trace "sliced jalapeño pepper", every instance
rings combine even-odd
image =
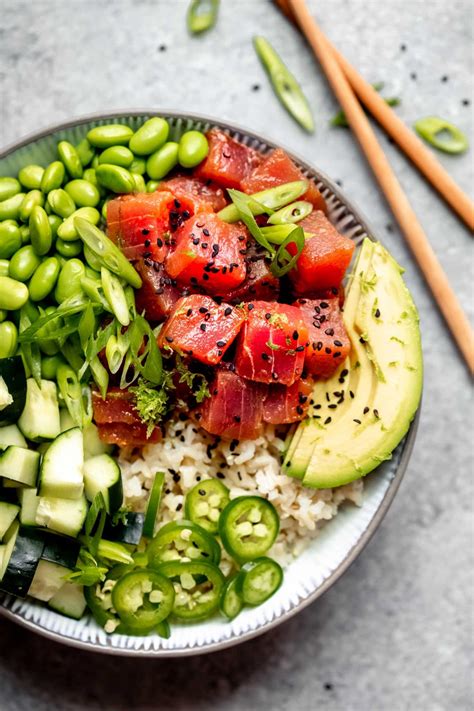
[[[113,607],[116,611],[121,621],[136,631],[147,632],[152,631],[156,626],[170,615],[174,605],[175,594],[173,585],[166,577],[153,570],[147,569],[137,569],[126,574],[115,583],[111,594]]]
[[[218,479],[208,479],[200,482],[187,493],[185,503],[185,515],[189,520],[205,529],[208,533],[217,534],[218,530],[218,521],[221,513],[230,500],[228,488]]]
[[[111,596],[111,591],[115,581],[106,580],[103,586],[99,583],[96,585],[84,587],[84,595],[89,609],[98,625],[104,629],[109,634],[115,633],[122,634],[127,634],[127,630],[121,621],[113,607]]]
[[[216,565],[220,563],[221,551],[220,546],[214,538],[201,527],[187,520],[172,522],[162,527],[148,546],[147,552],[150,567],[155,568],[162,563],[170,561],[187,562],[195,560],[205,560]]]
[[[240,595],[244,603],[255,606],[261,604],[271,597],[279,588],[283,580],[283,571],[280,565],[275,561],[267,557],[262,557],[253,561],[245,563],[237,577],[236,584],[236,589]]]
[[[279,517],[273,505],[266,499],[256,496],[243,496],[232,500],[226,507],[219,518],[219,531],[222,542],[227,552],[238,561],[243,562],[255,559],[265,554],[273,544],[279,531]]]
[[[173,611],[173,615],[180,620],[192,622],[208,618],[218,607],[225,581],[223,574],[217,566],[203,561],[182,563],[178,562],[164,563],[158,567],[157,571],[171,580],[173,584],[175,593],[175,601]]]
[[[238,589],[239,575],[229,578],[226,582],[221,597],[219,605],[221,613],[230,620],[233,620],[241,611],[244,605],[244,603]]]

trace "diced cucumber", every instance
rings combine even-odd
[[[69,412],[66,408],[60,408],[60,425],[61,433],[73,428],[77,426]]]
[[[8,386],[3,378],[0,374],[0,411],[4,410],[11,406],[13,402],[13,397],[9,391]]]
[[[7,562],[4,560],[2,565],[5,569],[0,584],[0,588],[5,592],[21,597],[25,597],[31,585],[44,548],[44,542],[40,534],[33,529],[19,528],[11,554]]]
[[[84,614],[87,605],[82,586],[67,581],[56,594],[49,601],[48,606],[56,611],[73,619],[79,620]]]
[[[48,602],[63,586],[65,582],[64,578],[71,570],[56,563],[41,559],[38,564],[32,581],[28,591],[28,595],[44,602]]]
[[[126,512],[124,519],[119,521],[114,525],[111,518],[107,519],[104,530],[104,537],[110,540],[126,544],[135,545],[139,544],[143,534],[143,529],[145,516],[143,513],[131,512]]]
[[[6,569],[11,558],[12,554],[18,534],[19,528],[19,521],[14,521],[14,522],[5,535],[4,542],[0,547],[0,587]]]
[[[19,491],[19,497],[21,505],[20,516],[20,521],[23,526],[36,526],[36,514],[40,498],[37,494],[36,488],[24,488]]]
[[[103,495],[107,512],[112,514],[122,506],[123,500],[123,491],[121,473],[120,469],[116,461],[112,457],[107,454],[99,454],[85,461],[83,469],[84,475],[85,495],[91,503],[100,491]]]
[[[0,476],[4,478],[5,482],[8,480],[33,488],[36,484],[39,467],[40,456],[38,452],[13,445],[6,448],[0,455]]]
[[[26,381],[25,370],[21,356],[13,356],[0,359],[0,425],[10,424],[16,422],[24,409],[26,394]]]
[[[45,542],[45,546],[42,555],[42,559],[57,564],[66,568],[75,568],[80,550],[80,545],[79,541],[63,536],[48,532],[43,532],[42,534]]]
[[[100,454],[110,454],[113,450],[113,445],[107,444],[102,441],[99,436],[97,426],[93,423],[91,423],[83,429],[84,445],[84,457],[86,460]]]
[[[0,543],[2,543],[9,529],[19,513],[20,507],[14,504],[6,502],[0,501]]]
[[[18,421],[18,425],[23,434],[29,439],[33,441],[39,441],[53,439],[59,435],[60,431],[60,420],[56,386],[54,382],[45,380],[40,380],[41,388],[32,377],[27,380],[26,404]]]
[[[55,439],[45,454],[41,466],[39,490],[40,496],[44,496],[69,499],[77,499],[81,497],[84,488],[83,471],[83,439],[81,429],[76,427],[61,434]]]
[[[68,499],[53,497],[45,497],[41,496],[36,513],[36,525],[44,527],[56,532],[73,537],[77,537],[83,526],[87,513],[88,508],[86,499],[83,494],[80,499]]]
[[[28,446],[26,441],[23,435],[15,424],[0,427],[0,448],[5,448],[9,446],[17,446],[27,448]]]

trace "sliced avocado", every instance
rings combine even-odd
[[[303,484],[316,488],[327,488],[342,485],[366,475],[382,461],[391,457],[391,453],[406,433],[420,401],[422,385],[422,355],[417,311],[401,276],[401,268],[380,244],[365,239],[350,282],[344,315],[344,322],[352,343],[349,366],[342,366],[325,384],[315,386],[313,399],[322,420],[310,420],[308,425],[302,424],[296,434],[299,438],[290,460],[291,445],[288,452],[285,473],[303,478]],[[343,370],[350,371],[342,377]]]

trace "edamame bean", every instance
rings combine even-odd
[[[20,182],[23,186],[29,190],[38,189],[40,188],[43,176],[45,171],[43,167],[35,164],[32,164],[25,166],[20,170],[18,174],[18,178]]]
[[[94,158],[95,152],[88,140],[85,137],[80,143],[76,145],[76,150],[81,162],[83,167],[87,166],[92,160]]]
[[[121,124],[110,124],[96,127],[90,130],[87,135],[87,140],[94,146],[100,148],[105,148],[116,145],[128,145],[130,139],[133,135],[133,130],[128,126]]]
[[[55,299],[59,304],[68,298],[82,293],[81,282],[80,284],[81,278],[85,276],[85,267],[81,260],[75,259],[69,259],[63,266],[59,275],[54,294]]]
[[[146,192],[146,185],[142,175],[131,173],[132,177],[134,181],[135,187],[134,192],[138,193],[142,193]]]
[[[78,207],[95,207],[100,201],[100,195],[98,189],[94,184],[83,179],[77,179],[67,183],[64,189],[70,196]]]
[[[11,357],[15,354],[18,342],[18,329],[12,321],[5,321],[0,324],[0,359]]]
[[[134,158],[134,159],[129,167],[129,171],[134,174],[143,175],[146,171],[146,161],[141,158]]]
[[[131,150],[138,155],[150,155],[163,145],[167,140],[169,133],[169,124],[164,118],[154,117],[146,121],[135,133],[130,140],[129,146]]]
[[[135,184],[129,171],[120,166],[109,164],[102,164],[97,167],[96,172],[97,179],[100,184],[115,193],[122,194],[127,194],[134,191]]]
[[[8,312],[4,309],[0,309],[0,323],[6,320],[8,315]]]
[[[20,230],[21,240],[23,245],[30,243],[30,233],[29,226],[27,225],[22,225],[21,227],[20,225]]]
[[[37,204],[33,209],[30,216],[29,223],[31,245],[36,253],[41,256],[47,254],[51,247],[52,243],[52,232],[48,217],[44,209]]]
[[[126,168],[130,166],[134,158],[133,153],[125,146],[112,146],[104,150],[99,157],[99,165],[104,164],[108,164],[117,165]]]
[[[25,282],[29,280],[41,262],[40,259],[31,245],[26,245],[17,251],[12,257],[10,261],[8,274],[11,278],[21,282]]]
[[[62,218],[58,215],[54,214],[50,214],[49,216],[48,214],[48,220],[51,227],[52,236],[53,240],[56,239],[57,233],[59,227],[62,223],[63,222]]]
[[[28,301],[28,289],[26,285],[7,276],[0,276],[0,309],[4,309],[10,311],[19,309]]]
[[[6,177],[0,177],[0,201],[6,200],[12,197],[21,192],[21,187],[20,183],[16,178],[10,177],[4,176]]]
[[[5,258],[1,258],[0,261],[0,276],[8,276],[9,274],[9,260]]]
[[[175,142],[167,142],[158,150],[148,158],[146,166],[148,175],[154,180],[160,180],[166,176],[178,163],[179,144]]]
[[[202,133],[196,130],[192,130],[184,133],[181,138],[179,143],[178,158],[180,165],[186,168],[192,168],[196,166],[205,159],[209,151],[209,145],[206,136]]]
[[[158,187],[160,183],[160,181],[154,180],[149,180],[146,184],[146,189],[148,193],[150,193],[155,192]]]
[[[41,361],[41,377],[48,380],[55,380],[56,378],[57,370],[59,366],[65,364],[65,361],[61,355],[58,354],[50,356],[45,356]]]
[[[98,183],[97,181],[95,169],[91,168],[87,168],[84,172],[83,175],[83,179],[94,185],[96,187],[98,187]]]
[[[94,169],[95,170],[99,164],[99,156],[96,154],[93,159],[91,165],[92,169]]]
[[[97,225],[100,220],[100,214],[97,209],[90,207],[82,207],[77,210],[65,220],[59,227],[57,231],[58,237],[65,241],[76,241],[78,237],[74,221],[76,217],[82,217],[92,224]]]
[[[81,178],[83,171],[82,164],[78,154],[74,146],[67,141],[59,141],[57,148],[59,156],[71,178]]]
[[[23,312],[27,316],[31,323],[37,321],[40,315],[38,308],[28,299],[22,308]]]
[[[60,261],[55,257],[50,257],[43,261],[35,272],[29,284],[29,290],[31,301],[40,301],[45,298],[54,289],[60,270]]]
[[[0,221],[8,219],[18,219],[22,202],[26,195],[25,193],[21,192],[16,194],[11,197],[4,200],[0,203]]]
[[[52,191],[48,194],[48,202],[53,212],[61,217],[66,218],[70,216],[76,209],[76,206],[73,200],[70,196],[64,189],[60,188]]]
[[[39,189],[34,189],[25,195],[25,196],[20,207],[19,214],[20,219],[24,222],[28,222],[34,207],[38,206],[43,207],[45,198],[43,194]]]
[[[21,236],[19,227],[13,222],[9,221],[0,223],[0,259],[8,259],[22,246]]]
[[[69,241],[64,241],[60,238],[57,238],[55,245],[57,252],[62,256],[69,259],[70,258],[75,257],[82,253],[83,249],[82,240]]]
[[[41,183],[41,190],[46,194],[53,190],[61,187],[65,176],[65,169],[64,164],[60,161],[55,161],[48,165],[44,172]]]

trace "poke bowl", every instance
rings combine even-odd
[[[374,237],[365,219],[329,178],[290,152],[249,131],[205,117],[178,112],[142,110],[90,116],[41,131],[7,148],[0,156],[0,550],[0,613],[43,635],[83,649],[122,655],[177,656],[208,652],[245,641],[283,622],[327,591],[356,558],[380,524],[402,480],[414,442],[422,383],[422,360],[417,314],[396,262]]]

